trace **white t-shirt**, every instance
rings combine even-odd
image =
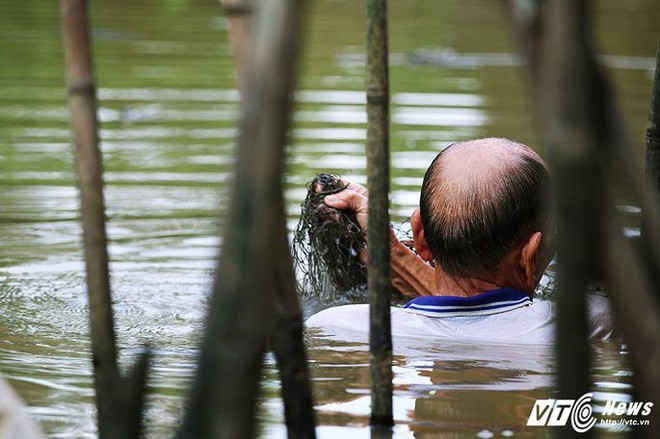
[[[554,342],[555,326],[554,304],[547,300],[531,300],[525,292],[508,288],[488,292],[468,298],[441,296],[428,296],[415,299],[407,304],[405,308],[391,307],[391,324],[393,337],[411,337],[442,338],[451,340],[482,341],[521,344],[550,344]],[[365,304],[334,306],[310,317],[306,322],[306,327],[317,328],[322,334],[337,339],[362,341],[369,331],[369,306]],[[612,338],[614,331],[607,298],[589,294],[588,299],[589,335],[591,339],[602,340]]]

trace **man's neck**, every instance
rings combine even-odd
[[[470,297],[489,291],[513,285],[508,285],[500,279],[486,279],[466,277],[455,277],[449,275],[436,265],[435,271],[436,289],[435,295],[447,296]]]

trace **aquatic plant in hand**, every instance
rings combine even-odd
[[[360,261],[360,252],[365,251],[366,245],[365,239],[357,222],[354,212],[329,207],[323,201],[326,196],[343,191],[349,186],[341,181],[339,174],[319,173],[308,185],[307,195],[301,206],[301,217],[294,234],[293,245],[293,254],[297,270],[302,276],[298,284],[301,295],[305,298],[315,298],[326,304],[348,303],[366,300],[366,285],[367,279],[366,266]]]

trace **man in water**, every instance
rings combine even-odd
[[[507,342],[550,343],[554,335],[552,302],[533,300],[534,291],[553,255],[553,225],[549,209],[550,178],[546,164],[538,154],[524,144],[500,138],[489,138],[456,143],[439,153],[426,172],[421,190],[420,206],[410,218],[417,256],[391,234],[391,256],[392,284],[398,291],[417,297],[401,308],[392,308],[392,330],[394,335],[441,336]],[[344,329],[354,331],[368,328],[367,305],[346,305],[325,310],[309,318],[306,325],[335,333]],[[346,190],[324,198],[329,207],[354,210],[363,233],[367,234],[367,190],[352,183]],[[595,296],[589,298],[590,337],[601,339],[611,337],[613,331],[606,298]]]

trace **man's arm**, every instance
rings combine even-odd
[[[434,294],[435,285],[434,270],[406,246],[397,239],[393,232],[390,228],[390,255],[391,283],[394,288],[402,294],[409,297],[415,297]],[[324,202],[328,206],[343,210],[351,210],[355,212],[358,223],[366,238],[368,232],[367,228],[368,194],[366,188],[358,184],[341,181],[349,186],[343,191],[325,197]],[[366,253],[361,256],[362,261],[366,263]]]
[[[399,293],[412,298],[422,296],[433,295],[435,291],[435,272],[433,268],[425,262],[408,247],[397,239],[392,230],[390,230],[390,254],[391,284]]]

